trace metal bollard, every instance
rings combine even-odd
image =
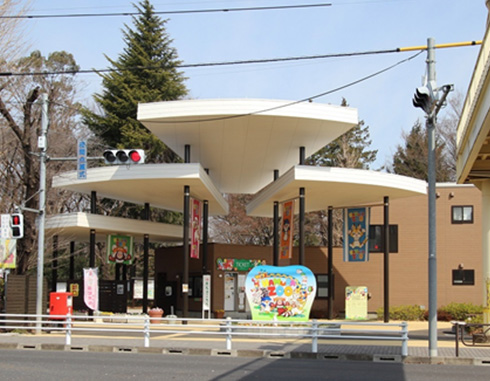
[[[150,345],[150,321],[148,316],[146,316],[144,322],[144,347],[149,347]]]
[[[70,346],[72,341],[71,338],[72,340],[72,317],[69,313],[66,318],[66,328],[65,345]]]
[[[232,348],[232,322],[231,317],[227,317],[226,320],[226,330],[227,334],[226,339],[226,348],[227,350],[231,350]]]
[[[401,323],[402,331],[402,340],[401,355],[405,357],[406,356],[408,356],[408,326],[407,322],[403,322]]]
[[[312,353],[318,353],[318,323],[316,319],[312,320]]]

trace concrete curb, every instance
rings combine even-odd
[[[125,346],[98,345],[74,346],[59,344],[38,344],[0,343],[0,349],[11,350],[37,350],[60,351],[95,352],[116,353],[130,353],[196,356],[244,357],[255,358],[263,357],[273,359],[301,359],[331,361],[353,361],[413,364],[440,365],[479,366],[490,366],[490,358],[437,357],[409,356],[404,357],[400,355],[374,354],[346,354],[301,352],[295,351],[291,352],[256,350],[252,349],[238,350],[228,350],[197,348],[168,348]]]

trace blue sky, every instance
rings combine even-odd
[[[437,44],[477,40],[483,39],[487,15],[485,0],[244,0],[222,1],[196,0],[155,0],[151,2],[157,11],[212,9],[298,4],[332,3],[329,7],[287,10],[209,13],[161,16],[168,19],[166,27],[180,58],[184,64],[370,51],[412,46],[425,45],[428,37],[433,37]],[[388,67],[415,54],[415,51],[357,57],[325,59],[280,63],[184,69],[190,98],[199,99],[234,98],[258,98],[295,100],[304,99],[339,87]],[[423,119],[422,110],[413,108],[411,101],[415,88],[420,85],[426,67],[426,52],[416,58],[372,79],[315,100],[319,103],[339,104],[344,97],[350,105],[358,109],[360,118],[370,127],[373,149],[379,149],[378,158],[372,168],[376,169],[389,162],[401,139],[402,131],[408,131],[417,119]],[[38,48],[45,56],[54,51],[63,50],[71,52],[82,69],[106,68],[108,64],[104,54],[116,60],[124,47],[122,32],[125,24],[132,25],[130,17],[98,17],[94,18],[71,18],[37,19],[27,21],[25,38],[33,50]],[[456,90],[465,95],[479,51],[479,46],[436,50],[437,85],[454,84]],[[134,11],[131,0],[32,0],[31,14],[100,13]],[[91,103],[91,94],[100,90],[100,79],[94,73],[78,76],[86,84],[85,97],[87,103]]]

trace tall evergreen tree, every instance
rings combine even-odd
[[[340,167],[364,169],[368,169],[370,164],[376,160],[377,150],[370,150],[368,149],[372,142],[370,139],[369,126],[365,126],[364,121],[360,121],[359,124],[308,158],[307,163],[311,165],[334,167]],[[341,106],[348,107],[347,101],[343,98]]]
[[[126,25],[123,33],[126,46],[116,61],[106,56],[113,70],[107,74],[102,74],[103,93],[94,95],[95,101],[102,111],[102,115],[89,110],[84,110],[84,123],[110,147],[144,148],[147,162],[169,162],[176,161],[176,155],[136,120],[138,103],[143,102],[166,101],[181,99],[188,93],[184,83],[186,78],[178,71],[179,61],[176,49],[171,46],[172,41],[167,34],[165,27],[166,20],[162,20],[155,14],[154,9],[149,0],[143,0],[135,6],[139,14],[133,17],[133,30]]]
[[[404,145],[398,145],[397,149],[393,157],[393,161],[391,171],[396,174],[403,175],[420,179],[427,180],[428,168],[428,144],[426,128],[422,126],[421,122],[417,121],[413,126],[411,130],[408,134],[403,134],[404,140]],[[443,143],[438,137],[436,140],[436,181],[441,182],[447,182],[453,180],[451,176],[452,174],[451,168],[454,167],[450,164],[451,159],[447,154],[444,141]]]

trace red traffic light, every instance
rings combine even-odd
[[[145,155],[144,150],[140,149],[116,149],[112,150],[107,150],[102,154],[106,164],[119,165],[143,164],[145,160]]]
[[[15,213],[11,215],[10,223],[11,227],[12,238],[17,239],[23,238],[24,234],[24,230],[23,215],[19,213]]]
[[[131,150],[129,153],[129,157],[131,161],[135,163],[139,163],[141,161],[142,157],[139,151],[137,150]]]

